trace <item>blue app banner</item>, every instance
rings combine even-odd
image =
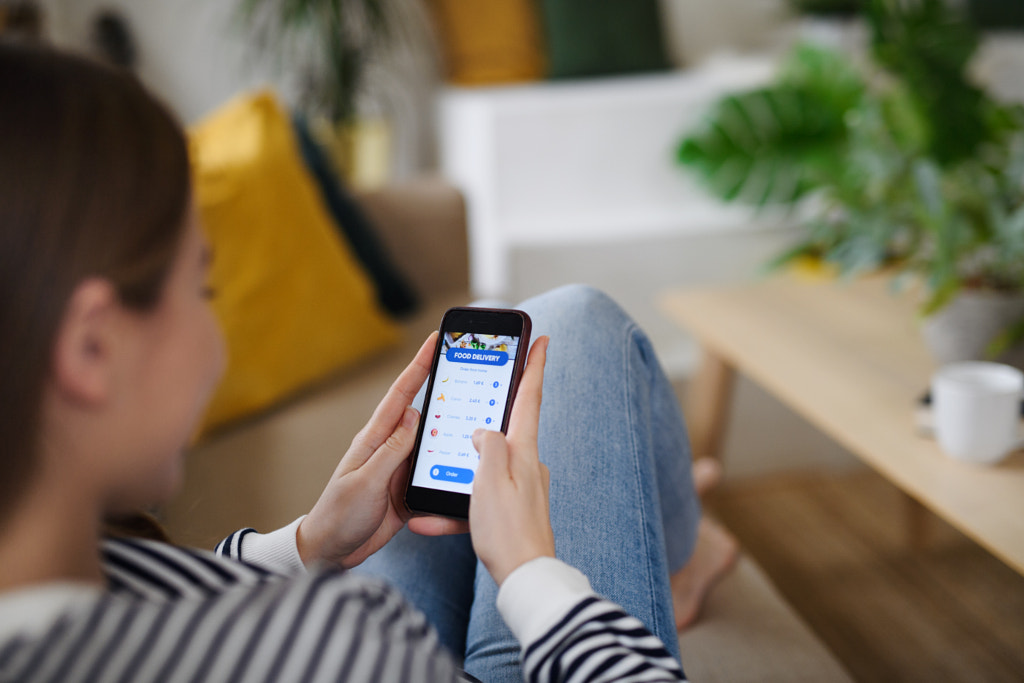
[[[502,366],[506,364],[509,358],[507,353],[503,351],[459,348],[455,347],[447,350],[445,357],[449,362],[458,363],[469,363]]]

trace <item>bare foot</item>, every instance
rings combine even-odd
[[[720,463],[715,459],[708,457],[703,457],[694,461],[691,466],[691,470],[695,491],[699,497],[704,497],[707,493],[718,485],[722,477],[722,468]]]
[[[686,565],[670,577],[670,582],[677,630],[681,631],[694,623],[707,596],[717,582],[732,570],[739,554],[739,547],[735,538],[723,527],[713,520],[703,517],[698,526],[696,545],[692,556]]]

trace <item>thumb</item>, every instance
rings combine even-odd
[[[481,429],[477,429],[472,436],[472,442],[480,456],[480,460],[476,476],[477,482],[493,482],[498,481],[502,478],[511,479],[511,473],[509,467],[510,455],[505,435],[499,432]]]

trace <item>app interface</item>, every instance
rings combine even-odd
[[[520,337],[514,336],[451,332],[445,333],[432,392],[424,403],[425,425],[412,484],[416,486],[466,494],[470,493],[479,458],[471,440],[473,432],[479,428],[499,430],[504,414]]]

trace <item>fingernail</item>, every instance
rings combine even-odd
[[[410,429],[415,428],[418,417],[418,412],[410,406],[405,409],[402,420],[402,426]]]

